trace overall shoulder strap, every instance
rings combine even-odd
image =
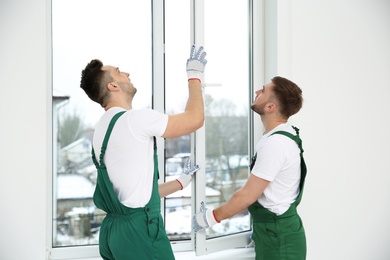
[[[294,135],[288,132],[284,131],[277,131],[271,134],[272,135],[277,134],[281,134],[286,136],[290,138],[296,142],[300,150],[300,152],[302,155],[304,151],[302,145],[302,140],[300,138],[299,133],[299,129],[296,127],[292,126],[296,132],[296,135]]]
[[[303,155],[304,150],[303,149],[302,145],[302,141],[299,136],[299,129],[296,127],[292,126],[296,132],[296,135],[292,135],[291,133],[284,131],[277,131],[271,134],[271,135],[276,134],[281,134],[286,136],[290,138],[296,142],[300,150],[301,166],[301,179],[299,187],[300,187],[300,192],[295,202],[295,205],[298,206],[301,200],[303,192],[305,180],[307,172],[307,169],[305,161]]]
[[[115,124],[119,117],[125,113],[127,111],[122,111],[118,113],[114,115],[114,116],[111,120],[105,135],[101,149],[100,157],[99,158],[100,166],[104,165],[104,161],[103,160],[105,152],[107,148],[108,141],[110,137],[112,130]],[[92,147],[92,157],[95,164],[96,165],[98,165],[97,162],[94,150]]]

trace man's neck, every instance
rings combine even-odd
[[[131,103],[125,102],[115,101],[111,101],[113,102],[109,102],[104,108],[105,110],[106,111],[111,108],[114,107],[120,107],[126,110],[130,110],[132,107]]]
[[[264,134],[266,134],[278,126],[287,122],[287,119],[276,118],[272,118],[266,119],[262,117],[261,118],[263,123],[264,129]]]

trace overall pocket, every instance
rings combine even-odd
[[[161,219],[160,214],[155,213],[150,215],[149,216],[147,224],[148,228],[148,233],[149,239],[153,242],[155,241],[159,234],[159,232],[161,224]]]

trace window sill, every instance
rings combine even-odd
[[[232,260],[236,259],[237,260],[254,259],[255,255],[254,248],[238,248],[236,249],[231,249],[213,253],[206,255],[200,256],[196,256],[194,251],[180,252],[175,253],[176,260],[194,260],[192,259],[200,260],[204,260],[225,259]]]
[[[231,249],[213,253],[206,255],[200,256],[196,256],[194,251],[178,252],[175,253],[175,260],[215,260],[219,259],[234,260],[244,260],[248,259],[252,260],[256,257],[255,256],[254,248],[239,248],[235,249]],[[101,258],[84,258],[82,259],[77,259],[80,260],[101,260]]]

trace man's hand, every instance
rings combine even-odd
[[[181,189],[183,189],[189,185],[192,179],[193,174],[200,169],[199,165],[195,165],[195,166],[191,168],[191,161],[189,158],[187,161],[186,167],[184,168],[182,173],[177,180],[180,184],[181,185]]]
[[[201,205],[200,212],[199,212],[193,216],[192,225],[192,229],[193,229],[195,233],[199,231],[212,226],[220,222],[215,218],[213,211],[206,208],[203,201],[202,200]]]
[[[197,79],[202,82],[203,82],[204,73],[204,69],[207,62],[205,58],[206,54],[206,52],[204,52],[204,47],[202,46],[196,51],[195,45],[192,45],[191,51],[189,60],[188,58],[187,61],[186,68],[188,79],[189,80],[193,79]]]

